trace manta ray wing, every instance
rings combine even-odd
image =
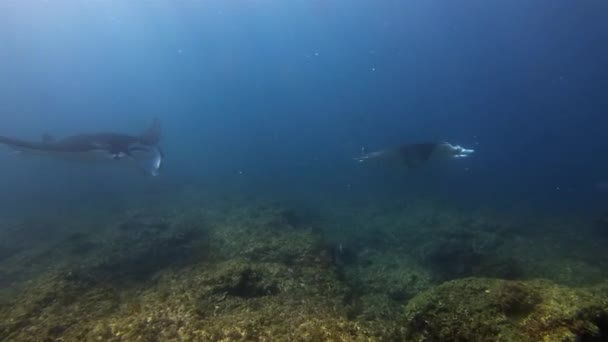
[[[161,167],[163,159],[163,154],[161,150],[158,146],[149,146],[143,145],[141,146],[134,146],[129,149],[129,155],[133,160],[138,168],[147,174],[153,176],[157,176]]]
[[[74,135],[59,140],[53,139],[47,136],[40,141],[29,141],[0,136],[0,144],[8,146],[19,153],[24,152],[31,154],[49,156],[53,158],[78,161],[94,161],[129,160],[134,161],[136,166],[147,174],[156,176],[162,164],[163,154],[158,144],[161,137],[161,129],[159,121],[156,119],[148,130],[138,136],[115,133],[102,133]]]

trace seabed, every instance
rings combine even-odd
[[[608,255],[605,250],[608,237],[597,233],[607,221],[576,218],[507,218],[496,213],[455,210],[431,200],[403,201],[381,205],[346,205],[315,213],[285,204],[247,199],[186,199],[167,205],[115,211],[110,215],[73,215],[68,218],[50,215],[26,221],[6,219],[0,223],[0,341],[603,341],[608,340]]]

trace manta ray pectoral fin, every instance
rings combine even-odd
[[[456,154],[455,153],[454,158],[464,158],[469,156],[475,152],[475,150],[473,149],[468,149],[458,145],[454,146]]]
[[[24,150],[21,148],[17,146],[10,144],[6,144],[7,151],[6,151],[8,155],[13,156],[19,156],[24,154]]]
[[[366,161],[369,157],[367,150],[365,147],[361,147],[360,151],[360,155],[354,158],[353,159],[359,163],[362,163]]]
[[[476,151],[473,149],[468,149],[463,147],[459,145],[453,145],[449,143],[445,142],[438,145],[438,154],[446,158],[464,158],[469,156]]]
[[[147,174],[153,176],[158,176],[160,168],[162,164],[163,154],[159,147],[155,146],[137,146],[129,149],[128,155],[134,160],[139,169],[143,171]]]
[[[151,125],[146,131],[142,133],[140,137],[139,137],[142,142],[149,145],[154,145],[158,144],[161,138],[161,127],[160,122],[158,118],[155,118]]]
[[[465,158],[470,156],[474,151],[472,150],[467,150],[471,152],[456,154],[458,155],[454,155],[454,158]]]
[[[121,151],[117,153],[112,153],[111,152],[110,157],[115,160],[119,160],[124,158],[128,156],[129,156],[129,154]]]
[[[107,142],[97,141],[92,141],[89,143],[92,148],[96,149],[105,150],[109,150],[110,148],[109,144]]]

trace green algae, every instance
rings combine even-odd
[[[605,334],[603,322],[597,321],[608,313],[608,301],[606,297],[596,295],[590,290],[567,288],[545,280],[517,281],[477,278],[470,278],[451,281],[421,293],[408,303],[405,312],[408,339],[415,341],[578,341],[584,338],[599,339]]]
[[[343,272],[344,279],[352,293],[349,302],[349,314],[353,317],[364,320],[393,319],[400,314],[403,304],[422,290],[429,288],[432,284],[432,274],[421,266],[414,258],[404,253],[397,253],[393,251],[389,251],[382,253],[370,250],[360,254],[356,263],[344,267]]]
[[[50,241],[13,252],[0,262],[0,280],[16,286],[0,300],[0,339],[10,341],[415,341],[554,341],[597,340],[606,333],[608,285],[573,289],[565,285],[599,283],[603,261],[594,248],[586,251],[594,257],[583,258],[588,242],[571,239],[566,252],[556,231],[555,237],[523,235],[519,229],[494,217],[439,208],[428,202],[398,204],[388,209],[344,209],[356,219],[340,233],[333,231],[331,222],[314,220],[274,203],[206,202],[204,206],[174,204],[175,208],[130,210],[95,225],[101,229],[69,231]],[[542,280],[510,281],[480,277],[493,277],[529,279],[542,276],[561,283]],[[443,280],[468,275],[475,277],[444,282]],[[6,236],[6,244],[17,237]],[[582,267],[596,261],[596,267]]]
[[[365,325],[348,319],[343,300],[348,289],[337,277],[318,230],[307,227],[295,227],[283,218],[268,217],[280,211],[271,210],[269,214],[244,214],[242,218],[196,225],[201,220],[176,216],[169,219],[138,214],[121,219],[96,237],[80,236],[69,240],[78,245],[84,240],[95,240],[96,249],[81,256],[76,268],[55,267],[22,289],[21,295],[8,302],[15,310],[1,312],[4,319],[0,326],[0,337],[5,340],[33,341],[51,339],[82,341],[177,341],[296,340],[309,341],[326,340],[349,341],[380,340],[396,327],[390,324]],[[187,262],[175,263],[175,259],[186,258]]]

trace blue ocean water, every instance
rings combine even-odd
[[[166,157],[161,176],[153,180],[134,173],[22,158],[3,153],[0,201],[5,209],[63,206],[110,197],[146,196],[150,184],[166,191],[192,186],[203,191],[258,194],[316,202],[319,198],[356,199],[394,197],[441,196],[465,206],[518,207],[574,211],[605,208],[608,192],[603,184],[608,181],[606,127],[608,76],[608,23],[605,19],[608,5],[605,1],[421,1],[317,0],[271,1],[153,0],[145,1],[73,0],[12,0],[0,2],[0,134],[36,139],[45,132],[60,136],[83,132],[112,131],[138,133],[155,118],[161,119]],[[373,150],[421,141],[447,141],[476,149],[474,157],[443,164],[439,168],[405,174],[383,170],[367,170],[353,160],[363,148]]]
[[[0,341],[534,341],[604,341],[608,339],[608,143],[606,139],[608,99],[608,1],[602,0],[55,0],[0,0]],[[139,153],[156,151],[152,138],[141,140],[134,150],[108,150],[103,163],[75,162],[30,155],[10,137],[36,142],[25,147],[64,147],[65,140],[47,140],[88,133],[111,132],[140,136],[157,119],[161,124],[163,157],[160,175],[121,163]],[[426,157],[448,145],[418,144],[446,142],[476,150],[470,156],[425,162]],[[112,147],[97,136],[86,149]],[[369,156],[402,157],[401,165]]]

